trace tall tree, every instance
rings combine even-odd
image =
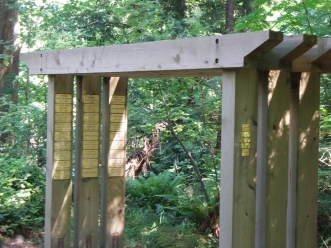
[[[18,95],[17,92],[17,84],[15,79],[18,74],[19,56],[20,49],[17,43],[18,41],[19,24],[18,21],[18,11],[17,0],[0,0],[0,64],[0,97],[8,94],[11,96],[11,100],[16,104]],[[0,142],[5,142],[8,136],[0,134]],[[0,107],[0,111],[7,111],[7,106]]]
[[[226,3],[226,31],[228,32],[232,32],[234,29],[234,0],[227,0]]]

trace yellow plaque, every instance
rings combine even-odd
[[[110,149],[124,149],[125,147],[125,145],[124,140],[118,140],[120,141],[112,140],[114,141],[110,141]]]
[[[99,149],[99,142],[97,141],[83,141],[83,149],[88,149],[86,150],[91,149]]]
[[[84,118],[83,116],[84,123],[99,123],[99,113],[84,113]]]
[[[124,96],[113,95],[112,97],[111,95],[111,104],[125,104],[126,102],[126,97]]]
[[[62,122],[64,123],[55,123],[55,131],[61,131],[70,132],[71,130],[71,122],[65,123],[67,122]]]
[[[110,149],[108,158],[111,159],[116,159],[125,158],[125,150],[111,150]]]
[[[69,169],[68,171],[67,169],[65,170],[55,170],[54,173],[53,180],[67,180],[71,178],[71,174]]]
[[[97,178],[98,176],[99,168],[83,168],[82,171],[82,178]]]
[[[249,143],[250,141],[250,137],[241,137],[240,142],[243,143]]]
[[[250,132],[241,132],[241,137],[248,138],[246,137],[250,137]]]
[[[71,150],[71,142],[54,142],[54,150]]]
[[[249,149],[250,147],[250,143],[241,143],[241,148],[245,149]]]
[[[72,117],[71,113],[55,113],[55,121],[56,123],[61,122],[68,122],[70,123],[72,119]]]
[[[110,110],[111,114],[116,113],[124,113],[125,111],[125,105],[117,105],[113,104],[110,106]]]
[[[110,131],[112,132],[121,131],[123,131],[121,132],[126,131],[127,124],[125,123],[127,122],[115,123],[117,122],[113,122],[111,123],[110,124]]]
[[[124,167],[125,165],[125,160],[123,159],[109,159],[108,162],[108,166],[111,167]]]
[[[242,156],[249,156],[250,150],[251,149],[242,149]]]
[[[94,168],[98,167],[99,163],[98,165],[98,159],[83,159],[82,163],[82,167],[85,168]]]
[[[86,131],[98,131],[99,129],[99,123],[95,124],[84,124],[83,130]]]
[[[124,176],[124,168],[114,167],[110,168],[109,169],[109,177],[120,177]]]
[[[84,95],[83,100],[84,103],[89,104],[94,103],[99,104],[99,95]]]
[[[110,116],[110,122],[123,122],[127,121],[125,119],[125,115],[124,113],[118,114],[113,114],[113,112]]]
[[[125,138],[125,132],[110,132],[110,141],[115,140],[123,140],[124,142]]]
[[[72,105],[70,104],[55,104],[55,112],[69,113],[72,112]]]
[[[54,140],[57,141],[71,141],[71,132],[54,132]]]
[[[54,161],[54,166],[55,170],[61,170],[70,169],[71,167],[71,161],[69,160],[65,161]]]
[[[60,150],[58,151],[54,151],[54,160],[71,160],[71,151],[64,151]]]
[[[83,150],[83,159],[85,159],[98,158],[99,156],[99,151],[97,150]]]
[[[99,140],[99,132],[83,132],[83,140]]]
[[[56,94],[55,97],[55,103],[60,103],[64,104],[63,103],[67,104],[70,103],[71,105],[72,101],[72,95],[70,94]]]
[[[88,112],[97,113],[99,112],[99,104],[94,103],[92,104],[84,104],[84,112]]]

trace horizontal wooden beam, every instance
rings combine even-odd
[[[263,55],[259,62],[259,69],[265,70],[291,69],[292,61],[294,60],[306,52],[311,48],[317,43],[317,37],[313,35],[292,35],[290,36],[285,36],[283,42],[278,45],[270,51]]]
[[[243,33],[205,37],[201,37],[168,41],[161,41],[142,43],[117,45],[101,47],[82,48],[67,50],[37,52],[21,54],[21,57],[28,67],[31,74],[72,74],[76,75],[89,74],[97,74],[107,76],[146,77],[194,76],[221,75],[223,68],[237,68],[257,65],[251,62],[256,61],[263,54],[267,52],[281,42],[283,38],[282,33],[271,31],[261,31],[252,33]]]
[[[293,61],[292,66],[292,71],[295,72],[314,72],[331,73],[331,39],[320,39],[322,40],[318,40],[317,44],[306,52]]]

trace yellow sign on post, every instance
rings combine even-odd
[[[250,125],[248,124],[242,124],[242,128],[240,144],[242,151],[242,156],[249,156],[250,154],[250,146],[251,148],[250,139],[251,136],[250,131]]]

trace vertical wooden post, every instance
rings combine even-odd
[[[317,204],[318,182],[318,157],[319,135],[319,89],[320,77],[319,73],[302,73],[300,84],[300,93],[299,97],[300,101],[299,110],[299,152],[298,159],[297,182],[297,201],[296,206],[297,210],[296,221],[296,247],[305,248],[316,247],[317,239]]]
[[[255,181],[256,173],[257,139],[257,121],[258,77],[258,73],[256,69],[250,69],[225,70],[223,71],[222,116],[222,143],[221,166],[221,189],[220,212],[220,247],[224,248],[235,247],[254,247],[255,227],[255,194],[256,186]]]
[[[289,141],[289,149],[288,184],[288,190],[287,213],[286,238],[286,247],[289,248],[295,247],[295,236],[296,214],[296,198],[297,174],[298,152],[298,125],[299,103],[299,91],[300,79],[301,73],[291,73],[291,79],[290,102],[290,118]]]
[[[257,164],[256,187],[256,215],[255,238],[255,248],[265,248],[265,237],[266,215],[266,183],[267,159],[267,139],[268,141],[267,132],[268,104],[268,81],[269,71],[259,71],[258,96],[258,122],[257,145]]]
[[[289,133],[290,111],[289,109],[290,103],[290,73],[285,70],[283,71],[270,71],[269,76],[268,114],[268,156],[267,179],[266,206],[266,247],[275,248],[286,247],[286,223],[287,201],[287,193],[288,189],[287,185],[288,179],[288,153],[289,141],[288,137]]]
[[[72,105],[73,83],[73,77],[69,75],[56,75],[54,76],[49,76],[48,89],[48,105],[47,128],[47,156],[46,179],[46,194],[45,217],[45,247],[70,247],[71,219],[72,186],[71,175],[72,158],[71,154],[72,148]]]
[[[98,247],[99,239],[98,235],[99,217],[99,159],[100,139],[99,135],[100,119],[100,106],[101,78],[98,76],[86,76],[77,78],[76,128],[75,173],[74,198],[75,196],[74,207],[74,247],[82,247],[87,248]]]
[[[105,79],[104,86],[103,117],[102,125],[103,124],[102,134],[103,138],[102,167],[101,214],[101,232],[100,247],[124,247],[124,222],[125,200],[125,172],[126,150],[127,116],[127,88],[128,78],[114,78],[109,80]]]

